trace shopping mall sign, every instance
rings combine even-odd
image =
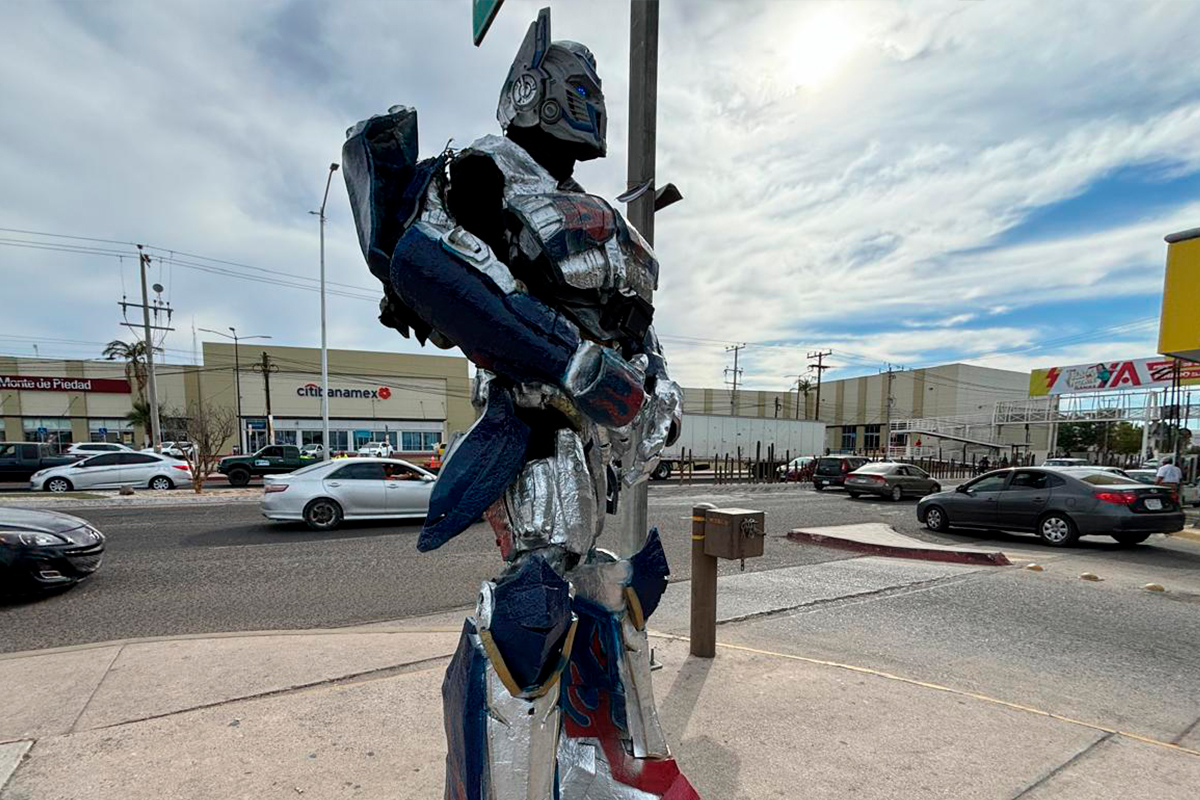
[[[1030,397],[1057,395],[1084,392],[1096,392],[1145,388],[1166,388],[1172,385],[1176,361],[1170,358],[1160,356],[1134,360],[1112,361],[1033,370],[1030,379]],[[1200,385],[1200,364],[1179,362],[1181,385]]]
[[[119,379],[82,378],[24,375],[0,375],[0,390],[35,391],[113,393],[130,394],[130,382]]]
[[[376,388],[348,388],[330,387],[329,392],[330,398],[351,398],[377,400],[388,400],[392,395],[392,390],[386,386],[380,386]],[[320,384],[309,382],[295,389],[298,397],[322,397],[322,390]]]

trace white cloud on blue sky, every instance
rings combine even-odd
[[[661,26],[659,177],[679,184],[686,200],[661,214],[656,235],[664,275],[657,305],[674,370],[687,385],[718,385],[727,361],[722,342],[760,342],[742,352],[748,386],[784,389],[817,347],[832,347],[845,375],[883,361],[914,365],[961,359],[1010,368],[1152,353],[1167,232],[1200,225],[1200,62],[1192,54],[1200,6],[1188,3],[884,2],[664,2]],[[337,159],[346,126],[399,101],[419,108],[424,153],[495,130],[494,103],[505,69],[539,3],[508,0],[482,48],[470,46],[467,2],[402,2],[110,3],[7,3],[0,15],[0,48],[9,67],[0,74],[0,226],[135,241],[310,276],[316,274],[316,208],[328,163]],[[6,308],[0,335],[42,337],[41,352],[95,356],[96,347],[48,340],[103,341],[120,335],[115,301],[135,280],[131,261],[0,246],[0,278],[26,302]],[[166,344],[190,351],[189,324],[271,334],[282,344],[315,345],[316,295],[177,267],[161,269],[183,324]],[[592,190],[611,197],[624,189],[627,4],[554,2],[554,35],[584,40],[597,54],[610,105],[610,158],[582,166],[578,176]],[[416,350],[375,323],[373,302],[333,299],[332,346]],[[332,280],[371,289],[339,182],[330,200],[328,255]],[[28,339],[0,339],[0,353],[31,352]]]

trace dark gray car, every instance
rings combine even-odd
[[[939,483],[918,467],[907,464],[892,462],[874,462],[861,466],[845,478],[845,489],[851,497],[857,497],[863,494],[870,494],[898,501],[907,496],[923,497],[932,493],[941,492]]]
[[[1080,535],[1110,535],[1123,545],[1144,542],[1153,533],[1167,533],[1183,530],[1184,515],[1165,487],[1144,485],[1135,480],[1092,468],[1011,468],[991,472],[961,485],[954,491],[931,495],[921,500],[917,507],[917,518],[932,530],[943,531],[951,527],[963,527],[1035,532],[1048,544],[1055,546],[1071,545]]]

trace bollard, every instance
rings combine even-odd
[[[700,503],[692,508],[691,606],[690,635],[690,651],[692,655],[704,658],[713,658],[715,654],[717,572],[717,557],[705,553],[706,511],[716,507],[710,503]]]

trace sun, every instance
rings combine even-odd
[[[838,3],[812,10],[801,18],[793,33],[786,58],[785,78],[808,89],[817,90],[828,84],[849,62],[862,45],[865,39],[859,14],[846,3]]]

